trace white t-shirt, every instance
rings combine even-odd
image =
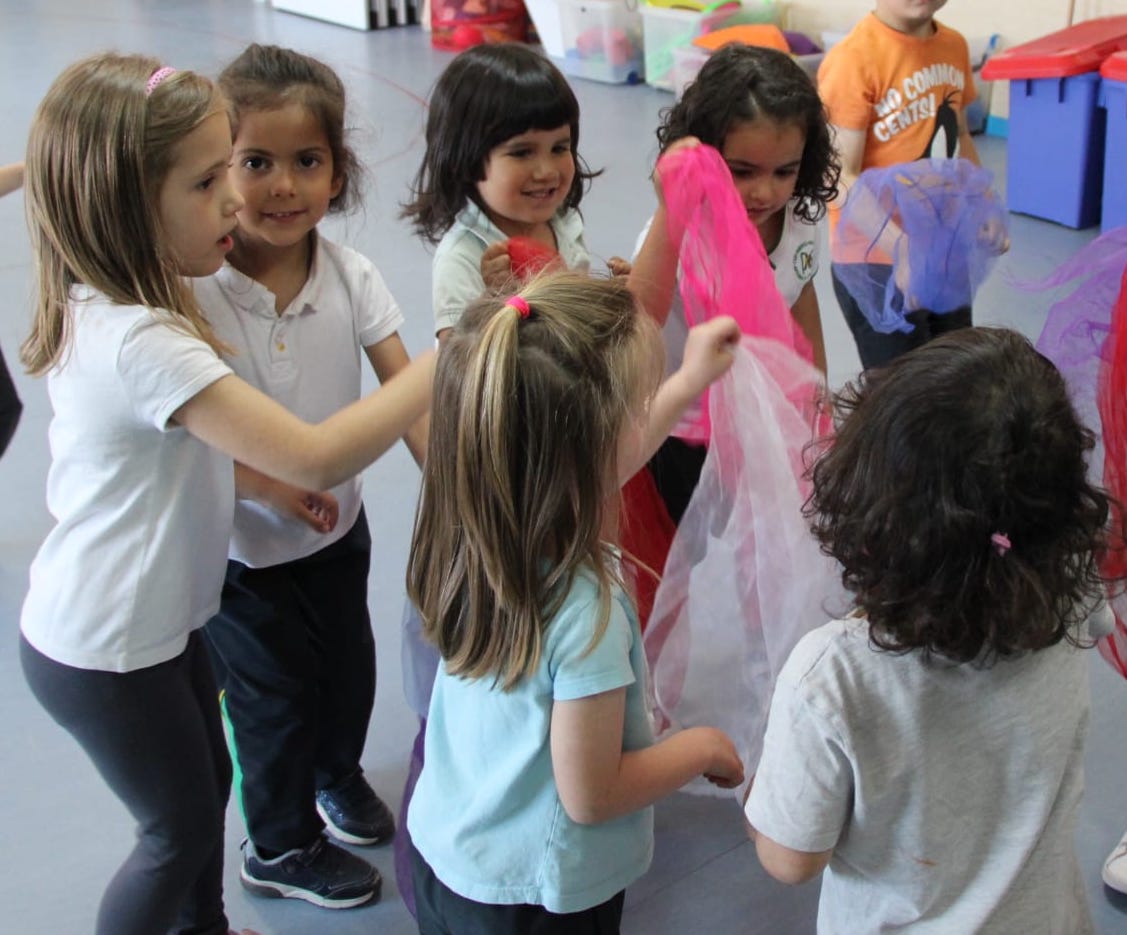
[[[275,312],[275,297],[267,288],[226,263],[213,277],[193,281],[197,299],[220,339],[237,352],[225,358],[234,372],[307,422],[317,423],[361,397],[362,350],[398,332],[404,318],[375,266],[359,253],[317,237],[309,278],[299,293],[281,314]],[[249,500],[238,500],[229,557],[252,567],[266,567],[303,558],[337,541],[353,527],[362,505],[359,475],[331,489],[339,502],[340,515],[333,533],[322,534],[294,519],[283,517],[268,507]]]
[[[820,266],[820,260],[826,248],[826,220],[812,223],[796,215],[794,211],[796,200],[791,200],[785,209],[783,229],[777,247],[768,255],[774,271],[775,284],[788,309],[794,305],[806,284],[812,281]],[[674,291],[672,303],[662,333],[666,354],[666,376],[673,374],[681,365],[689,328],[678,285]],[[698,399],[687,408],[671,434],[675,436],[687,434],[691,437],[694,429],[700,423],[700,403]],[[639,252],[653,222],[652,215],[638,237],[635,247],[635,258]]]
[[[115,305],[95,290],[79,286],[72,289],[73,342],[65,361],[46,377],[54,415],[48,430],[52,460],[47,482],[47,505],[56,521],[31,565],[29,590],[21,614],[21,630],[32,646],[55,661],[78,668],[122,672],[144,668],[172,659],[184,650],[189,632],[202,625],[218,610],[234,501],[233,461],[168,420],[181,405],[231,371],[206,343],[171,326],[169,314],[141,307]]]
[[[918,651],[899,655],[872,648],[865,619],[830,622],[802,639],[788,660],[777,682],[761,759],[745,812],[756,829],[788,848],[810,852],[835,850],[823,878],[817,931],[846,935],[909,930],[915,935],[965,933],[1080,935],[1093,931],[1072,836],[1083,785],[1083,750],[1089,714],[1087,655],[1066,643],[985,667],[924,660]]]
[[[454,224],[438,243],[432,265],[432,283],[436,333],[454,326],[459,321],[467,306],[483,294],[485,287],[480,268],[481,258],[487,247],[508,238],[485,214],[477,205],[470,203],[458,216]],[[590,268],[590,256],[584,241],[582,219],[577,210],[568,210],[555,216],[550,223],[557,242],[557,248],[564,265],[570,270],[584,272]]]

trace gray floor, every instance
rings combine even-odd
[[[394,217],[421,154],[423,104],[430,85],[451,56],[433,50],[418,28],[362,34],[283,14],[250,0],[37,0],[0,0],[0,164],[19,159],[33,110],[53,77],[74,58],[105,48],[154,53],[172,64],[214,73],[250,40],[288,44],[321,57],[337,68],[351,91],[356,142],[370,170],[365,211],[344,223],[327,224],[328,232],[374,257],[409,318],[403,337],[414,351],[429,344],[429,253]],[[51,522],[44,505],[49,409],[42,383],[16,375],[26,408],[18,433],[0,469],[0,603],[0,706],[9,725],[0,752],[3,797],[0,803],[0,900],[6,920],[0,930],[38,935],[77,935],[88,930],[102,886],[130,844],[132,824],[73,742],[40,711],[25,687],[14,650],[28,563]],[[625,932],[652,935],[699,930],[756,933],[812,933],[817,883],[792,890],[768,881],[759,869],[732,802],[676,796],[657,810],[657,853],[652,870],[628,892]],[[381,662],[381,681],[364,765],[373,784],[397,807],[414,725],[401,696],[398,659],[402,577],[418,472],[401,447],[366,472],[366,489],[376,553],[370,594]],[[628,253],[653,201],[647,177],[657,113],[672,98],[647,87],[614,87],[576,81],[583,113],[581,150],[592,166],[606,168],[584,206],[589,242],[597,257]],[[1127,825],[1127,686],[1093,655],[1093,725],[1088,757],[1088,788],[1077,841],[1098,933],[1127,932],[1127,900],[1105,890],[1099,880],[1100,862]],[[414,930],[395,888],[389,849],[369,854],[386,877],[380,904],[336,914],[301,904],[250,899],[236,882],[241,822],[232,808],[228,834],[228,901],[232,922],[270,935],[380,933],[396,935]],[[978,298],[976,318],[1037,335],[1052,297],[1015,291],[1011,283],[1044,275],[1095,235],[1015,216],[1012,250]],[[31,269],[19,194],[0,201],[0,292],[7,308],[0,320],[0,341],[11,365],[26,328]],[[836,385],[856,374],[858,360],[827,283],[819,278],[832,382]],[[1005,144],[997,139],[981,143],[985,162],[1004,176]]]

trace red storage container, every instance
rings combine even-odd
[[[431,42],[434,47],[455,52],[486,42],[526,41],[528,33],[528,16],[522,0],[433,0],[431,11]]]
[[[1077,228],[1089,227],[1099,222],[1103,176],[1106,115],[1100,107],[1100,66],[1110,55],[1127,48],[1127,15],[1087,21],[992,56],[980,73],[987,80],[1010,79],[1010,108],[1007,171],[1007,199],[1010,209]]]
[[[1104,60],[1116,52],[1127,50],[1127,15],[1090,20],[995,54],[987,61],[982,70],[982,78],[989,80],[1052,78],[1068,77],[1099,70]]]

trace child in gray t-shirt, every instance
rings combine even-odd
[[[966,329],[945,335],[865,377],[838,397],[839,433],[813,469],[812,526],[824,549],[838,560],[856,603],[853,614],[810,633],[795,648],[777,682],[762,758],[745,808],[761,863],[782,882],[799,883],[825,871],[817,931],[854,934],[910,928],[913,933],[994,932],[1084,933],[1093,931],[1072,838],[1083,784],[1083,748],[1088,718],[1087,664],[1080,629],[1105,589],[1096,558],[1109,540],[1109,497],[1087,483],[1084,460],[1093,437],[1078,421],[1059,373],[1023,337],[1006,330]]]

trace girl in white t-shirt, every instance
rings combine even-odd
[[[816,629],[799,641],[778,678],[759,767],[745,808],[764,868],[781,882],[799,883],[823,873],[818,933],[1037,933],[1079,935],[1093,931],[1073,837],[1083,782],[1083,754],[1089,711],[1086,617],[1099,610],[1107,584],[1100,572],[1101,552],[1124,543],[1121,514],[1087,478],[1086,461],[1094,439],[1077,417],[1061,374],[1020,335],[1008,330],[976,328],[953,331],[866,374],[835,401],[840,420],[833,441],[813,467],[809,513],[822,549],[840,563],[854,613]]]
[[[253,502],[238,502],[221,608],[205,629],[223,698],[239,775],[238,789],[249,834],[239,878],[254,893],[303,899],[326,908],[347,908],[372,899],[380,891],[380,876],[372,865],[325,839],[323,830],[348,843],[368,846],[391,839],[395,818],[366,781],[360,762],[375,698],[376,658],[367,600],[371,542],[357,475],[327,492],[338,514],[318,529]],[[231,103],[234,125],[232,184],[245,201],[228,261],[215,276],[195,282],[196,298],[219,339],[234,350],[224,360],[239,375],[304,419],[317,421],[360,397],[363,357],[383,383],[410,363],[398,331],[404,319],[378,270],[364,256],[318,236],[317,225],[327,213],[345,210],[357,200],[358,162],[345,137],[345,88],[330,66],[292,50],[254,44],[223,70],[218,85]],[[405,440],[421,464],[426,442],[425,418],[409,431]]]
[[[429,708],[425,760],[408,816],[414,853],[414,892],[421,935],[448,933],[611,935],[618,932],[625,887],[647,870],[652,854],[652,804],[702,773],[728,789],[742,782],[743,768],[727,735],[711,727],[694,727],[654,742],[645,706],[645,661],[636,618],[618,580],[618,554],[601,537],[622,473],[630,473],[666,432],[685,404],[730,368],[738,327],[732,318],[716,318],[690,333],[682,368],[658,389],[662,357],[658,335],[620,279],[600,280],[563,272],[538,277],[512,297],[476,301],[453,329],[440,356],[431,439],[408,569],[408,590],[421,611],[424,632],[443,655]]]
[[[351,477],[385,451],[423,414],[429,400],[433,363],[429,354],[372,395],[312,425],[234,375],[218,354],[222,346],[197,306],[185,277],[215,273],[232,245],[237,213],[245,204],[227,177],[232,148],[226,102],[208,80],[148,58],[107,53],[78,62],[57,78],[36,113],[28,146],[26,186],[39,285],[32,331],[21,351],[30,372],[46,375],[53,411],[47,502],[56,522],[33,561],[21,621],[21,661],[31,689],[50,715],[73,735],[138,823],[138,841],[104,894],[94,929],[99,935],[148,935],[173,929],[220,935],[229,930],[222,905],[223,819],[231,776],[211,670],[199,630],[218,609],[236,494],[255,497],[290,515],[317,515],[325,504],[315,493]]]
[[[717,148],[731,170],[732,179],[774,267],[776,285],[813,350],[814,363],[824,372],[827,365],[814,280],[823,244],[826,203],[835,197],[840,168],[822,105],[811,79],[789,55],[767,48],[733,44],[721,48],[710,57],[680,101],[666,111],[656,134],[661,150],[700,143]],[[670,235],[659,180],[655,180],[660,205],[642,235],[629,282],[647,312],[663,327],[669,369],[678,365],[687,325],[676,289],[680,243]],[[654,480],[674,522],[678,523],[697,483],[706,450],[703,445],[679,438],[677,427],[650,464]]]

